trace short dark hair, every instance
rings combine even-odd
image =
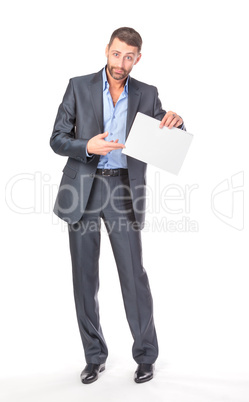
[[[121,41],[126,43],[127,45],[137,47],[138,49],[138,53],[140,53],[142,45],[142,39],[139,33],[132,28],[126,27],[122,27],[117,29],[112,33],[109,43],[109,47],[110,47],[114,39],[117,38]]]

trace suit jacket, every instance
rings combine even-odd
[[[54,208],[55,214],[69,223],[77,223],[83,215],[88,200],[100,156],[95,154],[92,158],[87,157],[86,152],[87,143],[90,138],[103,132],[103,91],[102,70],[97,73],[79,77],[71,78],[58,111],[50,141],[51,148],[58,154],[69,158],[63,170],[63,174]],[[137,112],[141,112],[156,119],[161,120],[166,112],[162,108],[156,87],[148,85],[130,77],[128,95],[127,128],[126,137],[128,135]],[[142,229],[145,219],[145,196],[146,174],[146,164],[136,159],[127,156],[128,173],[136,221]]]

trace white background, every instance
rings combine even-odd
[[[248,51],[248,17],[246,1],[179,1],[156,0],[152,2],[138,1],[115,2],[56,1],[6,1],[1,12],[2,63],[1,86],[1,145],[2,195],[6,187],[6,198],[1,207],[2,254],[0,293],[1,319],[0,365],[2,401],[83,401],[122,401],[126,400],[163,401],[248,401],[249,397],[248,250]],[[148,273],[154,298],[155,320],[161,349],[154,380],[142,385],[133,383],[133,373],[136,367],[131,355],[132,340],[125,317],[115,264],[107,236],[103,230],[100,267],[101,287],[99,295],[103,330],[109,347],[109,357],[106,371],[95,384],[86,387],[80,383],[79,375],[85,363],[75,315],[71,276],[71,267],[66,227],[51,212],[65,159],[55,154],[48,145],[58,107],[70,77],[99,71],[105,64],[104,50],[112,31],[121,26],[131,26],[140,32],[144,42],[141,60],[131,73],[135,78],[157,86],[164,109],[176,111],[183,117],[188,131],[195,136],[182,169],[178,177],[152,167],[148,168],[148,185],[152,190],[148,201],[151,206],[153,196],[159,203],[161,191],[171,185],[173,200],[163,200],[157,212],[153,206],[147,213],[147,230],[143,231],[144,265]],[[153,230],[155,219],[162,222],[166,218],[168,223],[161,229]],[[220,191],[211,207],[212,192],[222,181]],[[188,185],[196,188],[184,199]],[[233,174],[236,187],[227,188]],[[193,232],[185,222],[195,224]]]

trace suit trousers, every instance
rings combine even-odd
[[[153,302],[147,275],[142,263],[141,231],[136,224],[130,191],[128,174],[119,176],[107,176],[95,175],[86,209],[80,221],[76,223],[68,225],[73,277],[74,297],[79,328],[87,363],[100,364],[104,363],[108,355],[108,349],[101,329],[98,304],[100,239],[101,219],[103,220],[108,233],[117,267],[126,315],[134,341],[132,349],[133,358],[138,363],[154,363],[158,355],[158,345],[153,316]]]

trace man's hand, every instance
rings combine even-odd
[[[106,155],[107,154],[112,150],[116,150],[121,148],[125,148],[125,145],[118,143],[118,139],[114,141],[107,141],[104,139],[108,136],[108,132],[104,132],[106,133],[96,135],[89,140],[87,144],[87,150],[88,154]]]
[[[183,122],[182,118],[175,113],[171,111],[168,111],[163,118],[161,122],[159,127],[161,128],[164,126],[168,127],[170,129],[173,127],[179,127]]]

